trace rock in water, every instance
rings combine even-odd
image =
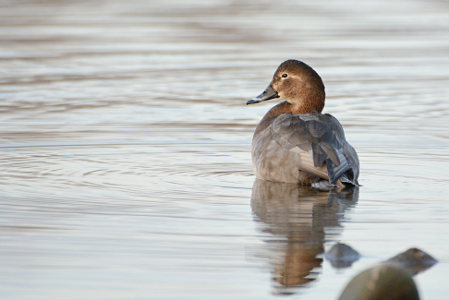
[[[380,264],[363,271],[357,275],[349,282],[339,298],[339,300],[378,300],[382,299],[397,300],[403,299],[412,300],[419,300],[419,296],[416,285],[412,277],[412,273],[406,269],[397,265],[385,264]]]
[[[341,243],[337,243],[328,251],[324,255],[326,259],[330,262],[333,267],[338,268],[343,268],[351,266],[352,264],[360,258],[360,254],[355,250],[351,247],[345,244]]]
[[[385,261],[385,263],[392,264],[396,264],[401,266],[407,269],[414,274],[421,272],[431,267],[438,262],[435,258],[423,251],[417,248],[411,248],[406,251],[399,254]]]

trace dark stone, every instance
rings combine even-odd
[[[349,267],[356,261],[360,258],[360,254],[355,250],[351,247],[345,244],[341,243],[337,243],[328,251],[324,255],[326,259],[330,262],[333,267],[338,268],[344,268]]]
[[[385,263],[396,264],[401,266],[407,269],[414,274],[421,272],[431,267],[438,262],[435,258],[421,250],[417,248],[411,248],[406,251],[399,254],[385,261]]]

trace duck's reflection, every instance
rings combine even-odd
[[[322,262],[321,258],[316,257],[324,251],[324,242],[339,234],[341,230],[340,223],[346,209],[354,205],[358,199],[358,189],[356,188],[328,192],[318,191],[311,188],[293,184],[269,182],[257,179],[253,184],[251,205],[257,221],[262,222],[262,231],[270,235],[263,235],[271,265],[277,293],[290,293],[290,288],[304,285],[316,279],[318,270]]]

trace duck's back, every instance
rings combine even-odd
[[[252,148],[252,155],[257,177],[265,180],[306,184],[312,184],[321,180],[328,180],[332,185],[339,181],[358,186],[359,163],[357,155],[353,147],[346,141],[343,129],[337,119],[328,114],[315,113],[309,114],[297,114],[285,113],[265,120],[265,125],[254,133]]]

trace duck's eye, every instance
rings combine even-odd
[[[285,73],[281,75],[283,76],[281,77],[285,78],[289,75]]]

